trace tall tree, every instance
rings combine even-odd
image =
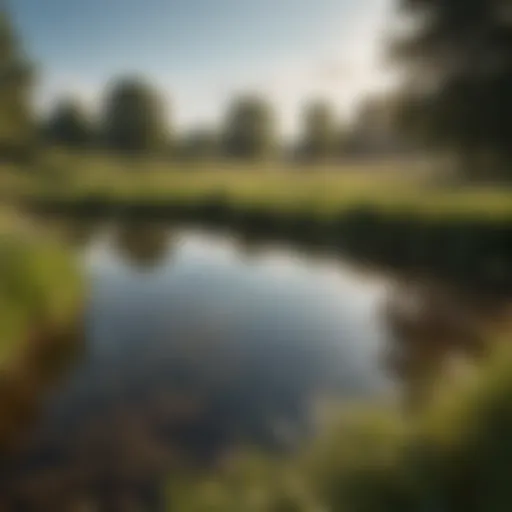
[[[93,143],[94,133],[93,125],[85,110],[79,102],[73,99],[65,99],[58,103],[58,104],[45,126],[45,138],[50,142],[55,144],[73,148],[83,148]]]
[[[334,113],[331,107],[328,103],[320,101],[315,101],[306,107],[304,113],[304,132],[301,143],[300,152],[307,160],[322,160],[334,156],[336,151],[337,135],[337,127]]]
[[[224,135],[224,150],[227,156],[242,158],[256,159],[266,157],[272,154],[277,144],[275,120],[273,109],[264,99],[254,96],[245,96],[237,99],[233,102],[228,112]]]
[[[19,47],[19,43],[16,37],[6,7],[0,5],[0,157],[7,158],[22,156],[27,154],[33,139],[33,127],[28,98],[28,92],[32,79],[32,70],[25,60]]]
[[[169,134],[163,101],[151,85],[138,78],[126,78],[118,81],[108,93],[104,111],[104,119],[103,123],[105,140],[108,147],[115,150],[131,152],[146,152],[157,151],[165,147],[168,141]]]
[[[404,104],[402,119],[411,127],[437,146],[452,151],[459,159],[465,172],[471,177],[484,178],[499,175],[512,178],[512,94],[512,3],[507,0],[400,0],[401,7],[414,23],[415,29],[406,37],[397,43],[395,50],[397,55],[406,65],[409,76],[407,100]]]

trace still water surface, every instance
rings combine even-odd
[[[86,315],[84,354],[56,389],[44,397],[42,412],[28,437],[26,446],[8,469],[11,492],[26,487],[42,504],[45,493],[72,500],[72,494],[114,493],[127,488],[143,493],[158,486],[172,466],[189,459],[211,461],[235,443],[262,443],[279,449],[292,445],[313,429],[312,405],[322,396],[341,401],[386,396],[391,386],[381,360],[389,337],[381,310],[387,291],[386,283],[355,271],[335,258],[309,255],[285,246],[250,246],[230,236],[195,230],[159,229],[157,238],[153,232],[153,251],[137,251],[137,237],[106,229],[92,238],[81,255],[90,286]]]

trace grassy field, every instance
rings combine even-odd
[[[197,202],[219,196],[234,207],[251,205],[274,209],[298,211],[306,210],[329,215],[351,208],[364,205],[389,211],[406,209],[423,214],[437,216],[478,215],[488,217],[512,218],[512,191],[496,187],[479,187],[449,188],[439,186],[428,163],[416,160],[349,162],[337,165],[305,166],[278,164],[257,165],[226,163],[222,164],[153,162],[130,159],[124,160],[91,156],[86,159],[62,155],[51,159],[30,176],[17,177],[12,171],[3,173],[2,189],[6,193],[26,193],[38,196],[69,198],[100,197],[111,200],[163,201],[168,200]]]

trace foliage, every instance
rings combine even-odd
[[[275,122],[272,108],[262,99],[258,97],[246,96],[234,100],[228,112],[224,134],[224,151],[227,156],[239,158],[259,159],[268,156],[275,150],[276,144]]]
[[[316,161],[336,156],[337,144],[337,133],[335,117],[332,107],[326,103],[317,101],[312,103],[306,107],[304,114],[304,129],[300,150],[301,155],[306,159]]]
[[[14,33],[7,13],[0,7],[0,159],[7,160],[22,157],[27,151],[33,139],[33,128],[30,113],[27,87],[31,80],[31,71],[20,52],[19,45]]]
[[[67,99],[60,102],[48,120],[44,128],[44,134],[46,139],[51,143],[71,148],[85,148],[93,142],[94,138],[94,132],[92,123],[82,106],[76,101],[72,99]]]
[[[45,242],[29,241],[25,237],[11,233],[1,234],[0,245],[0,365],[8,362],[13,352],[17,351],[28,335],[35,327],[56,326],[68,320],[79,300],[79,279],[69,254],[59,246],[49,241]]]
[[[150,152],[160,150],[167,144],[169,135],[162,102],[156,91],[149,84],[138,78],[119,79],[108,93],[103,113],[103,129],[107,146],[112,149],[124,152]]]
[[[512,82],[512,26],[510,22],[510,3],[499,0],[473,0],[462,2],[458,0],[402,0],[401,4],[405,13],[415,22],[416,29],[396,45],[397,54],[406,64],[410,79],[402,116],[408,126],[414,128],[436,145],[453,152],[460,158],[463,172],[470,178],[487,179],[498,177],[510,179],[512,156],[509,141],[512,131],[512,103],[509,92]]]

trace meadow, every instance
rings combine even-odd
[[[450,186],[445,183],[431,161],[413,158],[347,160],[339,163],[308,165],[295,163],[197,162],[192,161],[174,162],[157,159],[129,157],[121,158],[92,154],[85,157],[66,154],[54,154],[27,176],[13,176],[14,172],[3,172],[3,190],[15,194],[26,193],[42,197],[80,200],[89,197],[103,198],[112,201],[132,200],[137,201],[202,202],[220,197],[233,207],[256,206],[298,213],[305,210],[321,214],[332,215],[351,208],[366,205],[387,212],[407,210],[423,215],[438,216],[480,216],[505,219],[512,218],[512,190],[498,186]]]

